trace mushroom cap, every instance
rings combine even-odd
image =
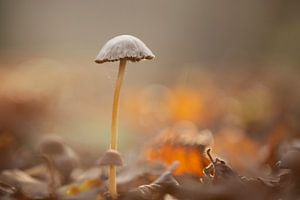
[[[107,150],[101,158],[99,162],[99,165],[102,166],[111,166],[109,165],[117,166],[121,166],[123,165],[123,161],[121,155],[117,150],[116,150],[111,149]]]
[[[129,60],[133,62],[135,62],[139,61],[143,59],[152,59],[155,57],[154,55],[148,47],[139,39],[133,36],[129,35],[121,35],[113,38],[108,41],[102,48],[97,56],[95,60],[95,62],[100,64],[106,62],[110,62],[119,61],[120,59],[124,59]]]
[[[52,136],[47,136],[41,139],[38,145],[38,149],[41,154],[54,155],[60,155],[65,153],[65,145],[62,139],[63,138],[61,138],[57,136],[51,135]]]

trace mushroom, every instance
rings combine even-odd
[[[39,151],[41,155],[47,156],[52,159],[53,159],[55,166],[60,172],[62,175],[66,176],[65,178],[69,177],[72,171],[80,166],[80,160],[78,154],[67,144],[64,141],[61,137],[54,135],[48,135],[41,139],[41,140],[38,146]]]
[[[71,179],[71,174],[73,170],[80,167],[80,161],[79,157],[75,151],[71,147],[65,143],[61,137],[54,135],[47,135],[42,137],[38,143],[36,149],[42,157],[46,163],[35,166],[26,170],[26,173],[34,177],[47,178],[45,176],[48,169],[49,171],[49,163],[53,164],[59,176],[60,181],[63,184],[67,182]]]
[[[109,62],[120,61],[119,68],[118,76],[114,93],[113,104],[112,116],[111,133],[111,140],[110,149],[117,151],[118,124],[119,103],[121,86],[124,78],[126,62],[129,61],[136,62],[145,59],[153,59],[155,56],[147,46],[139,39],[133,36],[129,35],[121,35],[115,37],[111,39],[103,46],[95,60],[95,62],[100,64],[102,63]],[[116,182],[116,165],[110,165],[109,170],[109,190],[112,197],[115,198],[117,197]]]

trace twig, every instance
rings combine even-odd
[[[209,147],[206,152],[210,160],[214,165],[215,163],[215,162],[212,157],[210,153],[211,151],[211,149]]]

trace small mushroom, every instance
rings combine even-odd
[[[65,144],[65,143],[61,137],[54,135],[47,135],[41,139],[37,146],[37,150],[42,157],[43,157],[45,161],[53,161],[53,163],[56,169],[59,173],[60,174],[62,183],[65,183],[69,181],[71,173],[74,169],[79,167],[80,166],[80,162],[79,157],[77,154],[69,145]],[[46,169],[44,164],[37,166],[30,169],[27,169],[26,172],[33,176],[37,176],[37,177],[41,176],[43,177],[45,173],[45,169]],[[46,157],[48,159],[46,160],[45,159]]]
[[[145,59],[153,59],[155,56],[147,46],[139,39],[133,36],[129,35],[121,35],[111,39],[103,46],[95,60],[95,62],[100,64],[107,62],[120,61],[119,68],[118,76],[114,93],[113,104],[112,116],[111,133],[111,140],[110,149],[117,150],[118,125],[119,102],[120,96],[120,92],[125,73],[126,62],[129,61],[136,62]],[[117,198],[116,179],[116,165],[110,165],[109,170],[109,190],[113,198]]]
[[[99,165],[102,166],[108,166],[112,165],[117,166],[121,166],[123,165],[123,161],[121,156],[119,152],[115,150],[111,149],[110,149],[106,151],[100,160]]]

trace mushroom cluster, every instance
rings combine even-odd
[[[128,61],[136,62],[145,59],[153,59],[155,56],[147,46],[139,39],[133,36],[129,35],[121,35],[111,39],[103,46],[95,60],[95,62],[100,64],[102,63],[109,62],[120,61],[118,75],[115,89],[114,93],[112,115],[111,134],[111,138],[110,149],[104,154],[100,163],[102,165],[109,165],[109,192],[113,199],[117,198],[116,177],[116,166],[122,165],[122,161],[121,156],[117,150],[118,124],[119,104],[120,94],[121,88],[125,73],[126,63]]]

